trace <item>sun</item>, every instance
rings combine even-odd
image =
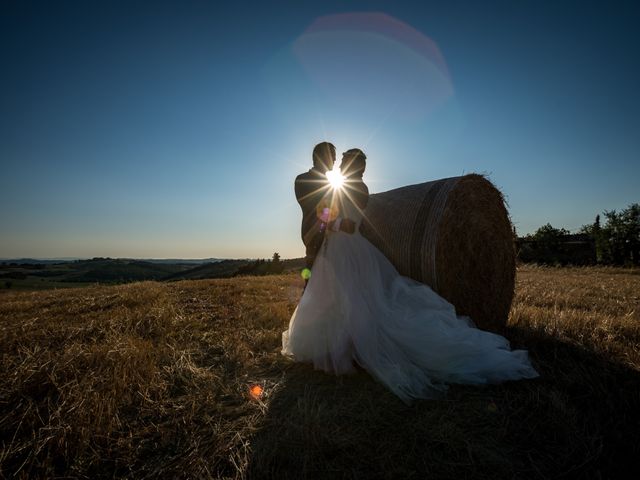
[[[330,170],[326,172],[326,176],[333,189],[341,189],[344,182],[344,178],[340,171],[333,169],[335,170]]]

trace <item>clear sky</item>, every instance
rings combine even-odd
[[[136,1],[111,2],[7,0],[0,7],[0,258],[33,257],[241,258],[270,257],[276,250],[284,259],[305,255],[300,236],[301,213],[293,192],[294,176],[310,168],[313,145],[328,139],[341,151],[361,147],[369,157],[365,179],[372,193],[471,172],[485,173],[506,195],[512,218],[521,236],[546,223],[574,231],[604,210],[621,209],[640,200],[640,11],[637,2],[503,1],[481,2],[370,2],[352,1],[292,2]]]

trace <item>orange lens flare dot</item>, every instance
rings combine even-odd
[[[255,398],[257,398],[261,396],[263,392],[263,388],[259,385],[253,385],[250,389],[250,391],[251,395]]]

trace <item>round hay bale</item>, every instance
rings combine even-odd
[[[470,316],[479,328],[500,332],[506,325],[514,293],[515,279],[515,251],[511,223],[502,194],[484,175],[470,174],[400,188],[371,195],[365,210],[360,232],[372,243],[383,252],[401,274],[426,284],[454,305],[458,314]]]

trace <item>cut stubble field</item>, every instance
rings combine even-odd
[[[541,378],[488,386],[452,385],[445,400],[419,400],[409,408],[365,372],[336,377],[314,369],[312,365],[294,363],[281,355],[281,335],[302,292],[302,280],[296,275],[134,284],[30,292],[4,291],[0,294],[0,477],[151,478],[617,478],[637,475],[640,437],[640,270],[605,268],[551,268],[524,266],[518,268],[516,294],[505,334],[514,348],[526,348]],[[264,390],[258,398],[251,395],[249,387],[259,384]]]

